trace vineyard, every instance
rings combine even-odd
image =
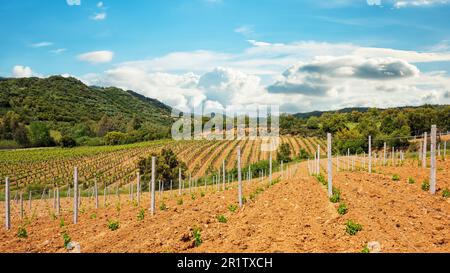
[[[450,161],[447,151],[447,138],[443,136],[437,146],[416,137],[409,142],[425,143],[425,147],[415,151],[398,149],[394,147],[357,154],[340,155],[333,152],[325,139],[281,136],[280,143],[289,145],[293,161],[279,164],[276,160],[276,153],[261,152],[262,140],[206,141],[160,141],[118,146],[61,149],[57,148],[7,151],[0,152],[0,176],[9,178],[10,219],[0,218],[2,228],[9,223],[10,229],[0,229],[0,252],[67,252],[74,241],[83,252],[339,252],[450,252]],[[186,164],[188,176],[180,185],[177,181],[143,181],[137,174],[137,163],[140,158],[147,157],[163,149],[170,149]],[[2,180],[0,216],[6,215],[6,183]],[[77,167],[78,194],[74,193],[74,167]],[[269,165],[255,171],[255,164],[269,160]],[[141,185],[155,183],[152,189],[142,190]],[[306,159],[297,157],[302,151],[310,156]],[[436,169],[435,180],[430,179],[430,171]],[[430,194],[430,186],[436,181],[434,194]],[[77,222],[72,221],[77,210]]]

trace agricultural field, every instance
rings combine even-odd
[[[14,170],[14,175],[10,174],[11,200],[11,230],[5,230],[5,217],[0,218],[0,252],[68,252],[66,247],[69,242],[77,242],[82,252],[116,253],[133,252],[169,253],[186,252],[265,252],[269,253],[308,252],[450,252],[450,157],[443,152],[437,157],[436,194],[429,194],[430,160],[428,153],[426,166],[422,166],[417,154],[412,152],[382,159],[382,151],[374,151],[372,173],[368,174],[368,157],[362,155],[336,156],[332,158],[333,174],[333,196],[327,196],[326,179],[327,175],[326,140],[315,138],[303,138],[282,135],[279,142],[289,144],[292,156],[304,149],[310,154],[310,160],[293,160],[282,167],[274,162],[271,178],[268,169],[249,177],[246,173],[247,166],[269,159],[269,153],[260,152],[261,140],[209,141],[161,141],[120,146],[91,148],[22,150],[0,152],[2,177],[10,170]],[[148,191],[136,192],[136,161],[164,148],[172,149],[186,165],[193,181],[181,189],[176,186],[162,189],[157,185],[155,198],[156,210],[153,216],[150,212],[151,197]],[[91,183],[81,190],[77,224],[73,223],[74,198],[62,190],[66,182],[73,180],[73,166],[78,166],[80,185],[98,175],[99,186],[97,201]],[[221,169],[224,160],[227,172],[236,167],[237,147],[241,149],[243,207],[239,207],[237,178],[206,180],[208,169]],[[320,175],[312,174],[310,167],[320,144]],[[65,182],[61,184],[60,209],[58,214],[53,188],[58,180]],[[38,182],[46,186],[34,192],[30,204],[27,187]],[[5,215],[5,205],[2,198],[0,215]]]

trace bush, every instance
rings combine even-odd
[[[450,196],[450,190],[447,188],[445,188],[442,193],[442,196],[445,198],[449,198]]]
[[[414,184],[415,182],[415,180],[411,177],[408,178],[408,183],[410,184]]]
[[[346,225],[346,232],[350,235],[355,235],[360,231],[362,230],[362,226],[361,225],[357,223],[352,220],[348,220],[345,225]]]
[[[127,139],[127,135],[125,133],[119,132],[109,132],[104,136],[104,140],[106,145],[116,145],[125,144]]]
[[[230,206],[229,204],[228,210],[231,212],[236,212],[238,208],[239,207],[235,204],[231,204]]]
[[[145,209],[141,209],[139,212],[137,217],[139,221],[140,221],[144,220],[145,214]]]
[[[347,206],[343,203],[340,203],[338,209],[339,210],[337,210],[340,215],[344,215],[346,214],[348,210]]]
[[[421,188],[423,191],[428,191],[430,189],[430,185],[428,180],[424,180],[422,183]]]
[[[398,174],[394,174],[392,177],[392,180],[395,181],[399,181],[400,180],[400,176]]]
[[[67,232],[68,231],[63,231],[62,235],[64,243],[64,247],[67,248],[68,244],[71,242],[71,238]]]
[[[108,225],[107,223],[108,228],[112,231],[118,230],[120,226],[119,222],[116,220],[115,220],[108,221]]]
[[[217,217],[218,221],[221,223],[227,223],[227,219],[224,215],[220,215],[218,216]]]
[[[163,202],[162,201],[159,207],[159,208],[161,211],[165,211],[167,208],[166,204]]]
[[[333,193],[331,197],[329,198],[332,203],[336,203],[340,202],[341,198],[340,197],[340,190],[336,188],[333,188],[332,193]]]
[[[21,226],[18,228],[18,232],[17,234],[18,238],[26,238],[28,237],[27,230],[26,231],[25,227]]]
[[[201,245],[202,243],[201,233],[201,229],[197,227],[195,227],[192,229],[192,233],[194,240],[194,246],[197,247]]]
[[[64,138],[63,136],[60,142],[61,146],[61,147],[66,148],[72,148],[76,146],[77,144],[76,142],[72,137],[68,136],[64,136]]]

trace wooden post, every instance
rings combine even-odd
[[[6,177],[5,182],[5,226],[6,230],[10,230],[11,226],[10,209],[10,182],[8,177]]]
[[[272,153],[270,150],[269,155],[269,185],[272,185]],[[239,152],[240,154],[240,149]]]
[[[237,158],[238,176],[238,197],[239,205],[242,209],[243,204],[242,195],[242,181],[241,164],[241,152],[240,147],[238,147],[237,152]],[[271,160],[271,155],[270,158]],[[270,165],[271,167],[271,162]]]
[[[387,160],[387,144],[388,143],[384,142],[384,146],[383,159],[383,165],[386,166]]]
[[[317,145],[317,169],[316,171],[319,176],[320,173],[320,145]]]
[[[327,144],[328,162],[328,196],[331,197],[332,195],[332,146],[332,138],[331,133],[328,133],[327,136]]]
[[[347,171],[351,170],[350,169],[350,150],[348,147],[347,152]]]
[[[180,197],[182,193],[181,191],[182,183],[182,179],[181,168],[179,168],[179,175],[178,179],[179,187],[179,195]]]
[[[422,167],[425,168],[426,168],[427,160],[427,132],[425,132],[424,135],[424,141],[423,139],[424,143],[423,148],[422,163]]]
[[[372,171],[372,138],[373,137],[369,136],[369,156],[368,154],[369,160],[369,172],[371,175]]]
[[[152,167],[151,184],[151,203],[150,210],[152,215],[156,214],[155,213],[155,183],[156,173],[155,175],[156,170],[155,169],[156,157],[152,157]]]
[[[56,190],[56,197],[57,195],[56,200],[57,198],[56,205],[56,212],[59,217],[60,213],[60,194],[59,185]]]
[[[105,181],[104,190],[104,206],[106,209],[107,205],[107,186]]]
[[[281,162],[280,168],[281,174],[281,178],[284,178],[283,169],[283,159]]]
[[[446,155],[447,141],[445,141],[444,144],[444,162],[446,159]]]
[[[78,195],[78,168],[76,167],[74,167],[74,178],[73,176],[74,182],[74,203],[73,216],[73,220],[74,224],[77,224],[78,220]]]
[[[223,160],[222,164],[222,168],[223,184],[223,191],[227,190],[226,189],[226,173],[225,164],[225,160]]]
[[[419,141],[420,146],[418,151],[418,155],[419,163],[422,159],[423,143],[422,141]]]
[[[140,206],[141,192],[141,178],[140,173],[141,172],[137,171],[137,198],[138,206]]]
[[[430,183],[430,192],[431,194],[435,194],[436,190],[436,139],[437,129],[436,125],[432,125],[431,132],[431,152],[430,150],[431,164]]]
[[[95,200],[95,209],[98,209],[98,190],[97,179],[95,179],[94,182],[94,192],[95,198],[94,196]]]
[[[23,195],[21,191],[20,193],[20,197],[19,195],[20,203],[20,214],[21,220],[23,220],[24,214],[23,198]]]

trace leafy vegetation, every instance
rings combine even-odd
[[[400,180],[400,176],[398,174],[394,174],[392,177],[392,180],[395,181],[399,181]]]
[[[427,191],[430,190],[430,185],[428,180],[426,178],[422,183],[421,188],[423,191]]]
[[[113,231],[118,230],[120,226],[120,225],[119,221],[115,220],[108,220],[108,221],[107,225],[110,230]]]
[[[218,217],[217,215],[217,220],[221,223],[227,223],[227,218],[223,215],[219,215]]]
[[[27,238],[28,236],[27,230],[26,230],[24,226],[19,226],[17,234],[18,239],[19,238]]]
[[[201,233],[201,229],[197,227],[194,227],[192,230],[192,235],[194,239],[194,246],[197,247],[201,245],[203,241],[202,242]]]
[[[340,215],[345,215],[348,211],[348,209],[345,203],[340,203],[338,208],[337,210]]]
[[[450,196],[450,190],[447,188],[445,188],[442,193],[442,196],[445,198],[449,198]]]
[[[348,220],[345,225],[346,227],[346,232],[350,235],[355,235],[360,231],[362,230],[362,226],[361,225],[357,223],[352,220]]]

